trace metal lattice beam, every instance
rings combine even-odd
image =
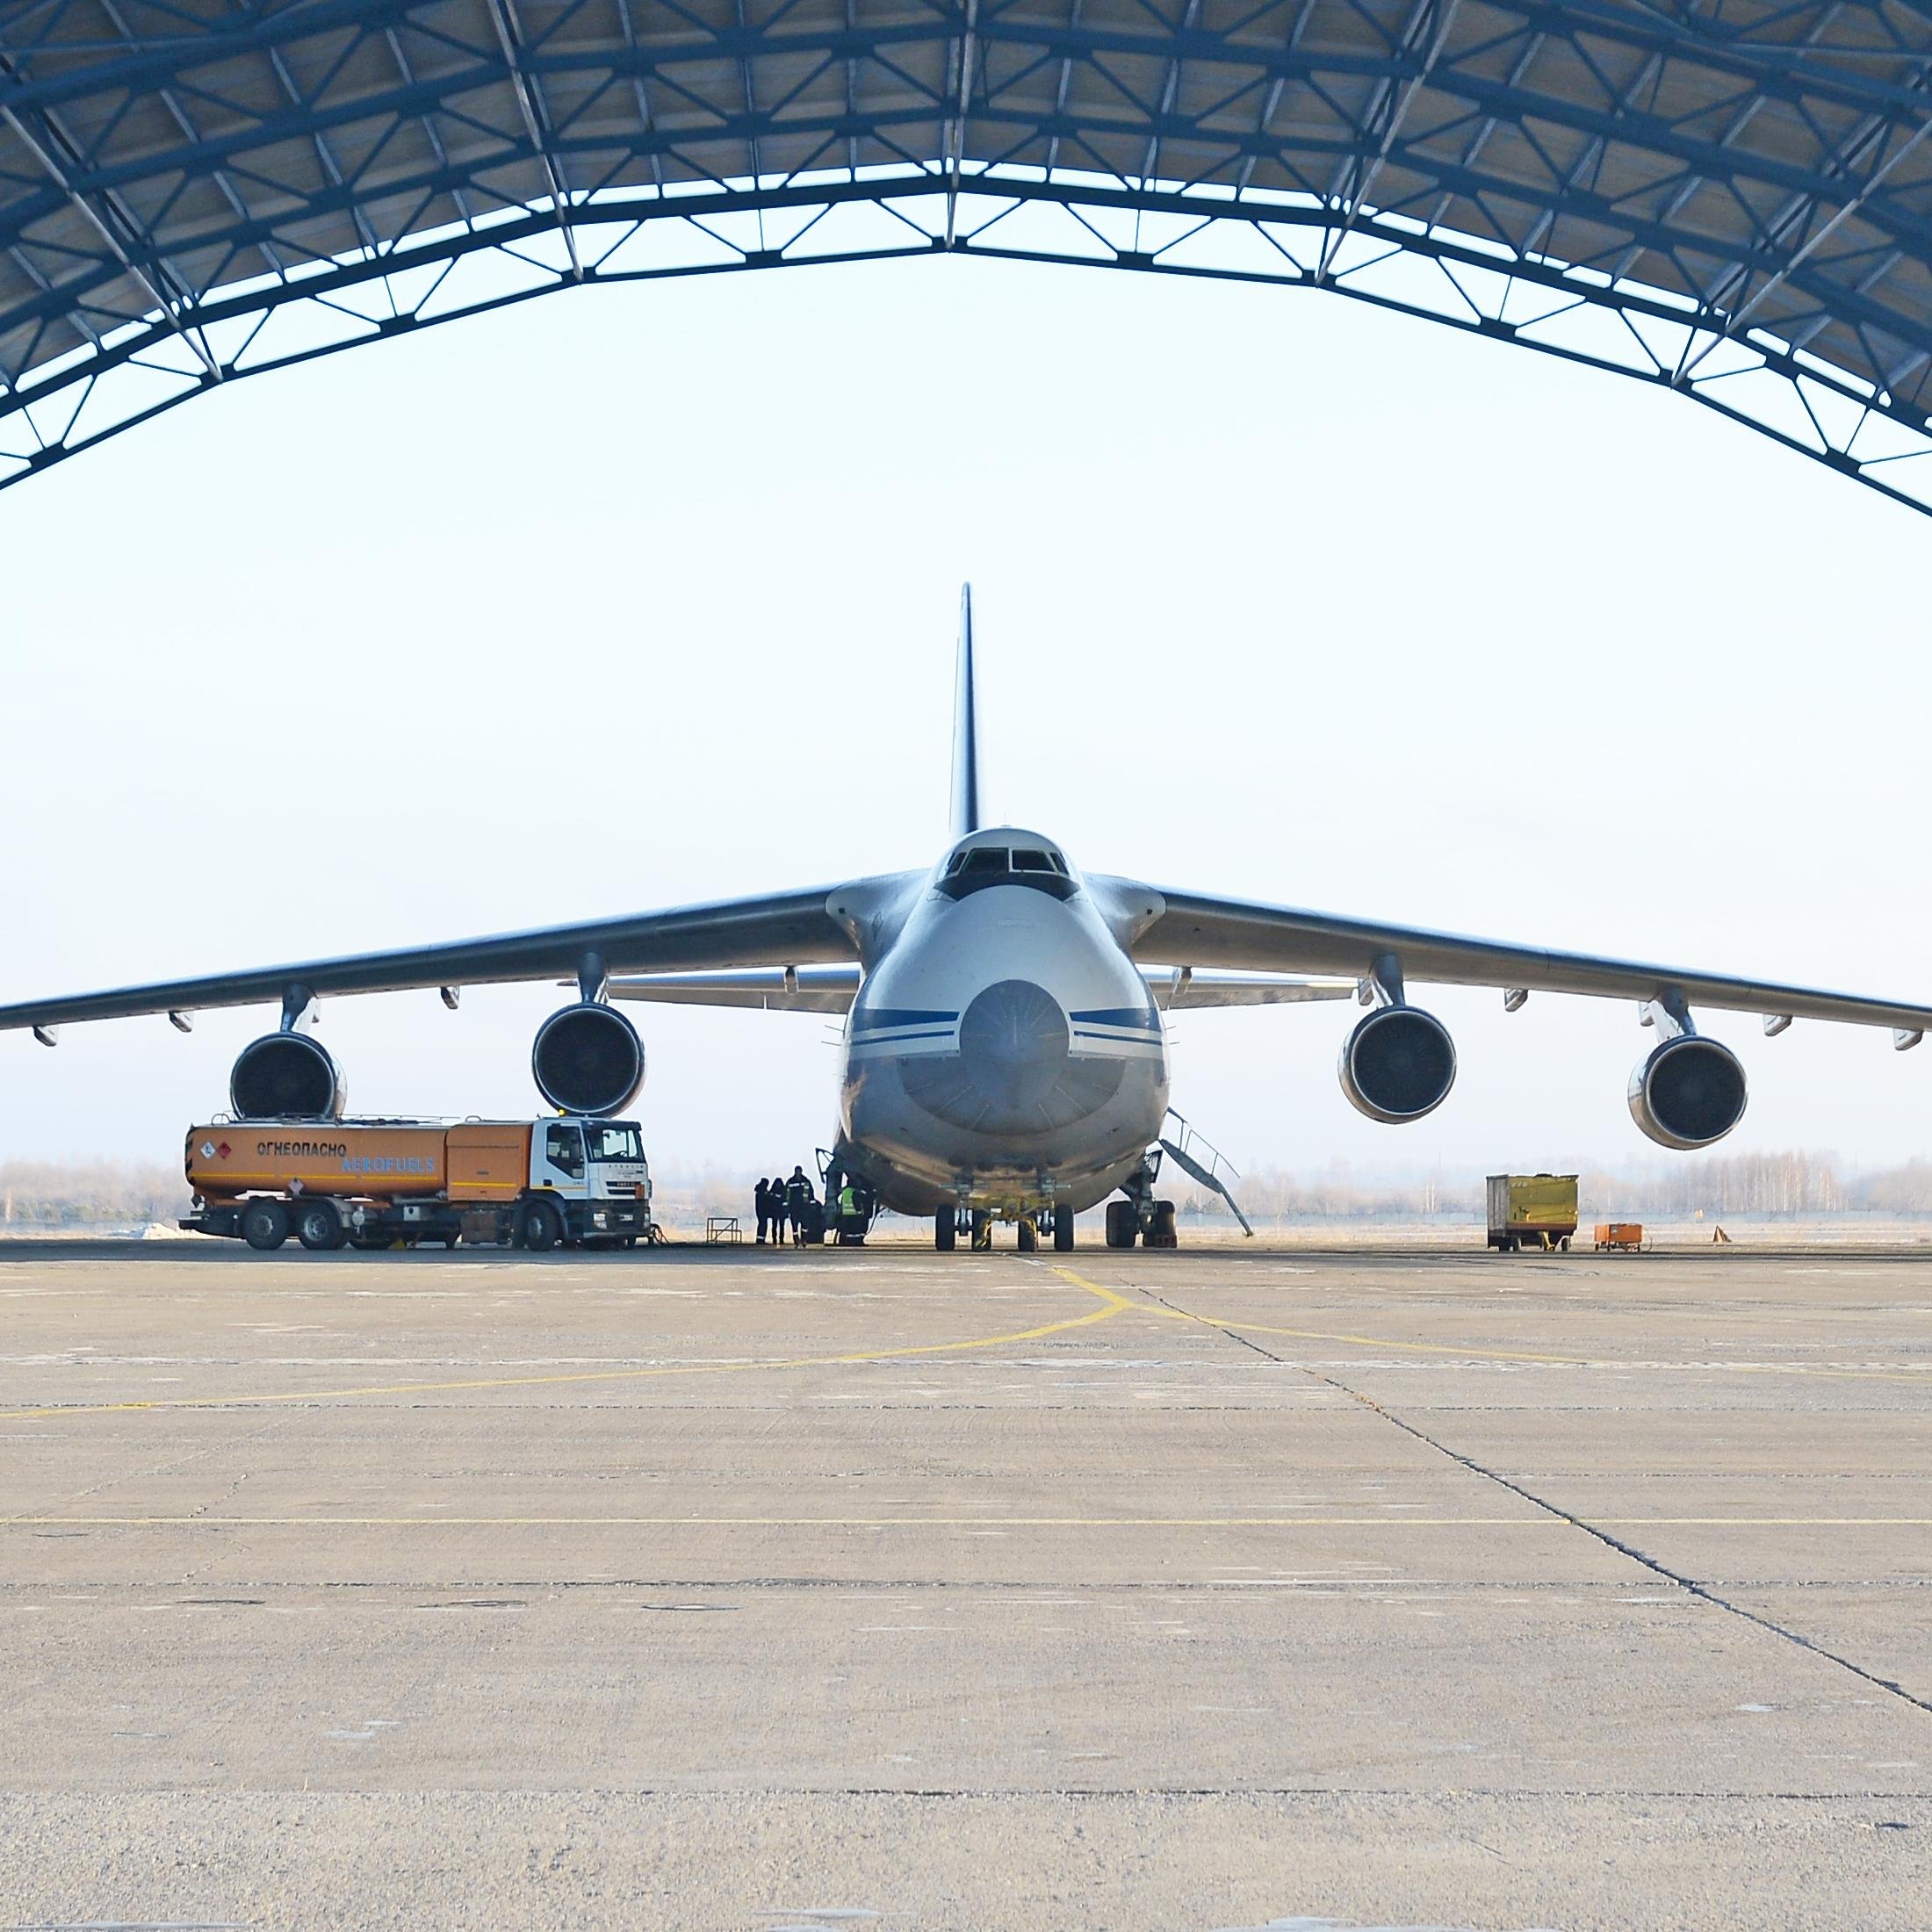
[[[1670,387],[1920,508],[1932,508],[1932,9],[1921,0],[1820,0],[1660,7],[1636,0],[40,0],[0,25],[0,487],[224,381],[573,285],[923,252],[989,254],[1318,287]]]

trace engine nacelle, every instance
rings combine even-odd
[[[1718,1042],[1691,1033],[1665,1040],[1633,1070],[1628,1086],[1628,1105],[1636,1125],[1652,1141],[1672,1150],[1692,1150],[1712,1144],[1734,1129],[1746,1109],[1748,1092],[1745,1071],[1734,1054]]]
[[[276,1119],[332,1120],[341,1118],[346,1105],[346,1084],[342,1072],[327,1049],[310,1034],[285,1030],[258,1038],[242,1049],[232,1069],[230,1092],[231,1110],[240,1119]]]
[[[1367,1014],[1352,1028],[1342,1049],[1338,1072],[1344,1094],[1359,1112],[1384,1123],[1398,1124],[1420,1119],[1438,1107],[1452,1089],[1456,1071],[1456,1053],[1448,1030],[1430,1013],[1405,1006],[1387,1006]]]
[[[560,1010],[545,1020],[535,1037],[531,1059],[532,1074],[540,1092],[551,1106],[563,1112],[595,1115],[616,1114],[628,1107],[645,1082],[646,1054],[638,1032],[628,1018],[607,1004],[584,1002]]]

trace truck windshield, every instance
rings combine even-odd
[[[638,1162],[644,1159],[640,1131],[635,1123],[602,1123],[587,1128],[589,1159],[594,1162]]]

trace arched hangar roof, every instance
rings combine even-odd
[[[946,249],[1278,281],[1371,300],[1671,386],[1921,508],[1932,507],[1932,0],[4,0],[0,32],[0,482],[18,479],[175,402],[260,370],[574,284]]]

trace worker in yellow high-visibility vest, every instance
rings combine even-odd
[[[857,1187],[848,1179],[840,1190],[837,1199],[840,1244],[862,1244],[864,1231],[864,1219]]]

